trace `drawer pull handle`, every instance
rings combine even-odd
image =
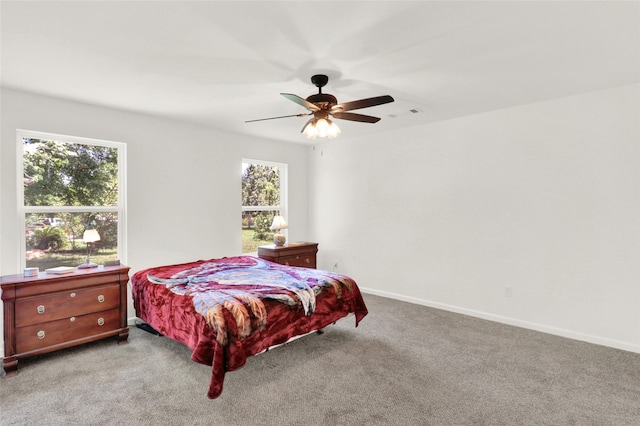
[[[305,259],[305,260],[308,265],[310,263],[310,259],[308,258]]]
[[[71,322],[75,322],[76,318],[75,317],[71,317],[70,320]]]
[[[289,262],[285,262],[285,265],[288,266],[289,264]]]
[[[37,332],[37,338],[41,340],[45,338],[45,331],[40,330],[40,331]]]
[[[99,318],[97,322],[99,326],[103,326],[104,324],[104,318]]]
[[[39,305],[37,308],[38,315],[39,314],[43,314],[45,311],[45,306],[43,305]]]
[[[72,298],[76,297],[76,293],[75,292],[71,292],[73,293],[70,293],[70,297]]]
[[[296,259],[299,259],[299,256],[296,256]]]
[[[99,295],[97,300],[101,303],[103,303],[105,299],[103,295]]]

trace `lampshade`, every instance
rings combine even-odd
[[[89,245],[100,240],[100,236],[96,229],[86,229],[83,234],[83,242],[85,242],[87,249],[86,262],[78,266],[79,270],[80,269],[94,268],[98,266],[96,263],[90,262]]]
[[[315,125],[315,118],[309,120],[304,127],[302,131],[303,135],[310,139],[315,139],[317,135],[317,131]]]
[[[329,125],[329,123],[326,119],[322,118],[319,118],[315,124],[318,134],[319,137],[327,137],[327,133]]]
[[[332,139],[336,137],[341,134],[341,131],[337,125],[333,122],[329,121],[329,126],[327,130],[327,135],[329,139]]]
[[[91,243],[96,242],[100,240],[100,238],[99,234],[96,229],[87,229],[84,231],[83,238],[83,242],[87,243]]]
[[[288,226],[285,220],[282,216],[278,215],[275,215],[273,219],[272,225],[270,227],[271,230],[275,230],[278,231],[282,229],[286,229],[289,227]]]

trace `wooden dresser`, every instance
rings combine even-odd
[[[0,283],[4,308],[4,357],[2,365],[7,377],[16,374],[19,359],[37,355],[117,335],[119,343],[127,343],[129,331],[127,325],[127,288],[129,267],[122,265],[77,270],[71,273],[58,275],[42,272],[37,276],[9,275],[0,277]]]
[[[309,242],[297,242],[285,244],[284,246],[267,245],[258,247],[258,257],[277,263],[290,266],[297,266],[311,268],[316,268],[316,254],[318,250],[318,244]]]

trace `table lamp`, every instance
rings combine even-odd
[[[271,230],[275,231],[274,236],[274,244],[277,246],[283,246],[286,241],[285,235],[280,232],[283,229],[287,229],[288,225],[283,217],[279,215],[275,215],[273,219],[272,225],[270,227]]]
[[[96,229],[85,229],[83,236],[83,242],[86,244],[87,250],[86,262],[78,266],[79,269],[93,268],[99,266],[95,263],[90,262],[90,258],[89,253],[90,244],[99,241],[100,237]]]

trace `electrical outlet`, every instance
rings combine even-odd
[[[508,297],[512,297],[512,287],[510,286],[505,286],[504,291],[505,296]]]

